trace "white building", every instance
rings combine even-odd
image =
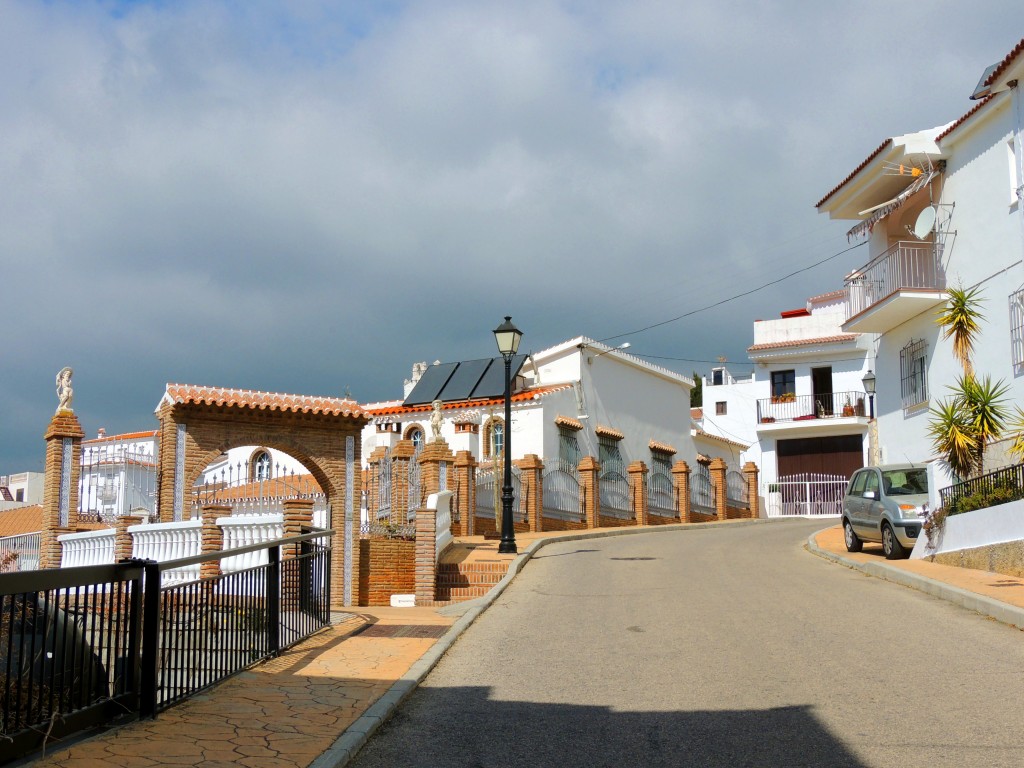
[[[650,467],[655,457],[664,464],[666,455],[693,465],[696,459],[689,414],[689,393],[694,383],[688,377],[646,362],[623,351],[581,336],[527,357],[522,355],[513,365],[511,452],[513,459],[534,453],[546,461],[562,459],[573,463],[588,455],[625,464],[641,459]],[[503,449],[504,434],[503,362],[499,359],[414,365],[412,379],[406,382],[405,399],[363,405],[375,420],[364,430],[363,461],[379,446],[392,446],[402,438],[418,443],[431,438],[432,401],[442,400],[441,435],[453,451],[467,450],[479,461],[489,461]]]
[[[803,308],[783,312],[777,320],[755,321],[748,356],[756,365],[750,377],[734,378],[725,366],[715,368],[703,384],[703,430],[750,445],[741,455],[741,462],[752,461],[760,467],[761,489],[765,495],[782,483],[820,483],[822,494],[830,498],[852,473],[868,461],[868,431],[871,404],[861,381],[868,369],[872,335],[843,332],[842,327],[848,316],[846,291],[838,291],[811,298]],[[789,501],[805,500],[806,485],[800,493]],[[779,512],[768,505],[769,514]]]
[[[82,440],[81,469],[79,484],[79,509],[83,519],[94,518],[98,519],[127,514],[152,514],[155,510],[157,452],[156,431],[145,431],[108,436],[101,427],[96,438]]]
[[[0,476],[0,511],[31,505],[42,504],[43,494],[45,474],[36,472],[23,472]]]
[[[1019,80],[1024,76],[1024,39],[1005,58],[985,72],[973,97],[981,100],[958,120],[938,128],[886,140],[816,204],[818,209],[833,218],[858,222],[849,232],[850,239],[866,238],[869,253],[845,281],[850,304],[841,332],[874,335],[871,365],[877,377],[879,459],[881,463],[935,459],[928,433],[929,409],[945,398],[961,372],[950,341],[943,339],[934,318],[948,300],[947,287],[959,286],[980,291],[984,320],[974,353],[975,371],[1009,385],[1009,403],[1024,403],[1024,212],[1023,107]]]

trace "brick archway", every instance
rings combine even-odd
[[[331,517],[329,524],[336,532],[332,557],[332,601],[338,605],[355,605],[358,601],[359,518],[361,429],[370,418],[353,400],[280,394],[174,384],[169,384],[157,410],[159,429],[158,511],[161,521],[180,520],[187,516],[187,497],[205,467],[228,449],[245,445],[259,445],[287,452],[307,468],[327,496]]]

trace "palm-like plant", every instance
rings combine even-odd
[[[937,314],[936,323],[943,329],[943,339],[953,339],[953,354],[961,365],[966,376],[972,375],[973,371],[972,357],[975,341],[980,331],[980,323],[984,318],[979,308],[983,301],[979,296],[980,289],[976,288],[967,289],[960,287],[958,288],[948,288],[949,299],[947,305]]]
[[[932,419],[929,426],[934,448],[945,457],[952,470],[961,477],[968,477],[980,474],[983,468],[985,450],[988,443],[999,438],[1006,428],[1008,414],[1005,398],[1009,388],[1003,381],[993,382],[990,375],[980,379],[965,373],[951,389],[953,393],[951,397],[932,410]]]

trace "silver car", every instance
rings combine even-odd
[[[900,559],[908,556],[921,532],[928,509],[928,480],[926,467],[909,464],[863,467],[856,471],[849,481],[843,501],[843,525],[846,548],[851,552],[860,552],[864,541],[881,542],[886,559]]]

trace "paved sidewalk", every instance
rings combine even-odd
[[[496,555],[496,543],[470,539],[449,555],[457,559],[508,559],[509,573],[486,597],[443,608],[357,608],[336,625],[281,655],[160,714],[156,719],[133,722],[72,745],[56,749],[30,764],[63,768],[139,768],[201,765],[215,768],[341,768],[412,691],[464,629],[502,592],[535,551],[549,541],[647,533],[658,528],[619,528],[580,532],[517,535],[520,555]],[[914,587],[1024,629],[1024,579],[918,561],[885,561],[880,549],[867,544],[862,554],[847,553],[839,526],[833,526],[811,536],[806,547],[815,554],[870,574]],[[729,521],[725,525],[767,524],[763,521]],[[689,529],[724,523],[685,525]]]

